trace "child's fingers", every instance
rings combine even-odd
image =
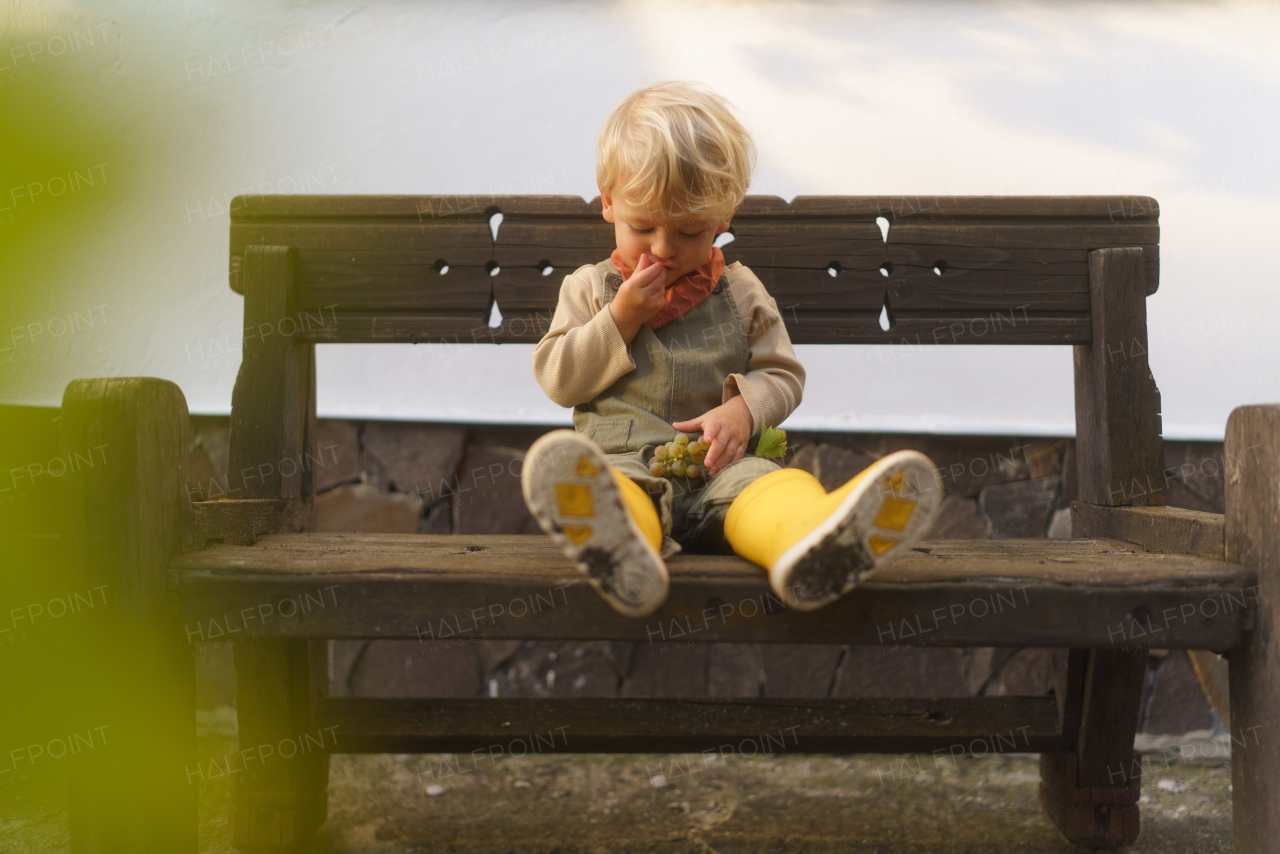
[[[702,458],[708,467],[716,465],[716,462],[719,458],[723,449],[721,442],[713,439],[710,445],[707,449],[707,454]],[[707,442],[707,434],[703,433],[703,442]]]
[[[719,455],[715,464],[715,474],[730,464],[742,458],[745,450],[744,446],[736,442],[725,443],[724,448]]]
[[[646,254],[642,254],[637,266],[634,271],[632,278],[639,284],[643,284],[655,280],[661,273],[663,268],[656,261]],[[642,272],[645,276],[639,276]]]
[[[724,450],[724,443],[717,437],[713,437],[709,448],[704,459],[710,469],[714,468],[718,470],[717,464]],[[704,431],[704,441],[707,441],[707,433]]]
[[[659,265],[652,265],[642,268],[637,267],[630,278],[626,281],[633,287],[642,287],[650,284],[659,278],[664,269]]]
[[[717,437],[706,454],[705,461],[711,474],[715,474],[728,465],[740,459],[744,456],[746,444],[731,437],[722,438]]]
[[[664,290],[667,277],[665,268],[658,264],[653,264],[644,272],[652,274],[651,278],[642,281],[642,286],[646,291],[660,293]]]

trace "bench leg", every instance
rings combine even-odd
[[[1096,249],[1089,253],[1091,342],[1074,346],[1074,361],[1079,503],[1105,506],[1154,506],[1164,504],[1160,396],[1148,362],[1145,255],[1139,246]],[[1132,753],[1148,658],[1146,650],[1100,649],[1072,654],[1085,660],[1078,704],[1063,716],[1064,730],[1070,737],[1073,723],[1079,722],[1073,750],[1041,756],[1041,802],[1053,821],[1073,844],[1096,848],[1116,847],[1135,841],[1139,828],[1137,804],[1141,764]],[[1077,519],[1072,522],[1076,538],[1096,535]]]
[[[1128,651],[1094,650],[1086,654],[1078,730],[1074,750],[1041,754],[1040,804],[1055,825],[1072,844],[1090,848],[1112,848],[1132,843],[1138,835],[1141,762],[1133,747],[1145,676],[1147,656],[1146,650]]]
[[[327,808],[328,754],[337,741],[333,729],[317,729],[311,720],[315,701],[327,692],[327,641],[253,640],[236,646],[239,771],[233,779],[231,841],[238,850],[249,852],[278,852],[303,850],[325,818]]]
[[[1225,547],[1227,560],[1252,568],[1257,574],[1257,614],[1254,628],[1246,633],[1241,646],[1229,654],[1229,686],[1231,717],[1234,851],[1238,854],[1257,854],[1274,851],[1280,832],[1280,735],[1276,711],[1280,706],[1280,404],[1240,407],[1230,415],[1226,435]]]
[[[190,548],[192,527],[187,478],[190,432],[187,406],[179,388],[171,382],[150,378],[75,380],[65,390],[60,417],[62,456],[79,464],[68,466],[64,490],[63,532],[76,589],[94,589],[95,609],[80,616],[88,630],[76,710],[90,728],[89,744],[70,757],[69,822],[72,851],[103,854],[196,854],[198,841],[197,803],[191,773],[197,771],[194,660],[176,608],[167,588],[167,566],[174,549]]]

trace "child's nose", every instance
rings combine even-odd
[[[662,260],[670,258],[673,253],[673,245],[669,237],[664,234],[655,234],[652,240],[650,248],[651,253]]]

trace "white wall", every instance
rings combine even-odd
[[[0,196],[1,275],[0,401],[56,406],[66,383],[76,377],[150,375],[176,380],[194,412],[227,413],[238,362],[242,300],[227,287],[228,200],[242,192],[401,193],[569,193],[594,196],[594,135],[621,96],[647,82],[680,76],[704,81],[735,102],[762,155],[753,192],[777,194],[1148,194],[1161,202],[1161,290],[1148,301],[1152,368],[1162,391],[1166,436],[1218,439],[1233,405],[1280,399],[1280,297],[1269,235],[1280,219],[1280,176],[1274,155],[1280,84],[1280,12],[1275,7],[1172,4],[803,3],[371,2],[17,2],[0,24],[0,103],[63,79],[88,141],[65,161],[99,167],[103,180],[53,204],[50,193]],[[1070,348],[801,347],[797,349],[810,372],[804,401],[786,427],[979,433],[1072,434]],[[472,348],[333,345],[319,348],[320,415],[567,424],[570,414],[546,399],[531,376],[531,345]],[[6,157],[0,187],[57,187],[37,157]],[[58,135],[38,113],[0,118],[0,127]],[[62,230],[54,251],[31,251],[20,228]],[[53,151],[66,140],[39,140]]]

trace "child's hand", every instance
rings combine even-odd
[[[667,282],[667,269],[646,253],[642,253],[632,276],[623,283],[609,305],[609,309],[625,340],[630,343],[641,326],[658,312],[662,305],[662,300]]]
[[[752,417],[743,397],[739,394],[723,404],[692,420],[673,423],[675,429],[684,432],[701,430],[703,442],[709,443],[710,447],[706,454],[704,462],[710,475],[715,475],[726,466],[742,458],[751,435]]]

